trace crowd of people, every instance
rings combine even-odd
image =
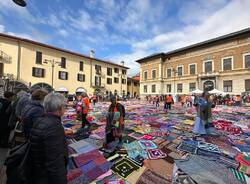
[[[30,183],[37,184],[52,183],[63,184],[67,184],[67,170],[66,168],[68,160],[67,148],[64,130],[61,119],[64,114],[67,103],[65,96],[59,93],[47,93],[47,91],[38,89],[29,94],[23,91],[22,91],[17,94],[10,92],[5,92],[3,98],[0,98],[0,117],[1,121],[0,126],[0,146],[5,148],[14,147],[13,150],[18,150],[22,145],[29,144],[28,158],[29,162],[29,175],[28,179]],[[118,140],[121,146],[122,140],[122,132],[124,128],[125,107],[120,103],[118,103],[116,96],[112,96],[110,106],[107,111],[106,140],[104,144],[105,149],[109,147],[109,143]],[[74,103],[74,106],[82,121],[82,128],[89,128],[90,126],[87,116],[90,110],[90,99],[86,93],[82,93],[76,96]],[[6,159],[5,163],[7,167],[7,184],[18,183],[23,177],[19,173],[20,166],[16,162],[15,157],[17,151],[10,151],[10,155]],[[21,124],[24,138],[26,141],[21,145],[15,145],[14,141],[10,141],[10,132],[14,130],[16,124]],[[97,101],[97,96],[92,96],[93,105],[95,105]],[[28,168],[27,167],[22,169],[24,170]],[[13,140],[16,139],[14,135]]]
[[[169,94],[165,95],[158,95],[154,96],[148,95],[144,98],[150,103],[151,103],[157,107],[159,107],[159,103],[162,102],[164,102],[164,109],[168,109],[167,106],[167,104],[172,104],[175,102],[180,102],[182,106],[189,107],[191,107],[194,103],[196,96],[199,96],[199,94],[185,95],[174,95]],[[217,105],[222,105],[239,106],[243,104],[244,103],[250,103],[250,94],[236,95],[232,95],[226,94],[228,95],[215,94],[211,94],[213,95],[210,95],[212,102]]]

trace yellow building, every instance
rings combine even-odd
[[[127,94],[130,98],[134,98],[138,95],[139,97],[140,93],[140,76],[138,75],[139,76],[128,77],[127,86]]]
[[[1,80],[0,86],[9,88],[14,88],[14,90],[31,88],[32,89],[42,87],[51,90],[52,88],[57,91],[68,91],[71,95],[77,91],[85,91],[89,94],[93,94],[95,92],[99,92],[104,94],[115,93],[119,95],[126,94],[127,92],[127,67],[124,66],[124,63],[120,65],[89,56],[84,55],[67,50],[30,40],[4,34],[0,33],[0,77],[7,80]]]
[[[227,94],[240,94],[243,92],[250,92],[250,28],[216,38],[192,45],[165,53],[159,53],[137,60],[137,62],[141,64],[140,69],[140,94],[144,96],[147,95],[166,94],[170,93],[179,94],[187,94],[196,89],[207,91],[211,90],[215,88]]]

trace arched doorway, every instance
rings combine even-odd
[[[31,88],[31,91],[33,91],[37,89],[43,89],[49,92],[52,92],[54,90],[51,85],[50,85],[46,83],[36,83],[38,84],[34,84]]]
[[[208,91],[210,91],[214,89],[214,82],[209,80],[210,81],[205,81],[203,85],[203,88],[205,92]]]
[[[9,81],[7,85],[8,91],[13,91],[14,93],[18,93],[20,91],[26,91],[26,93],[29,89],[27,85],[19,81]]]

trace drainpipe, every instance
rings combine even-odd
[[[20,78],[20,67],[21,53],[21,48],[20,41],[18,41],[18,53],[17,66],[17,80],[21,79]]]

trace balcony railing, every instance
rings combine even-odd
[[[94,81],[92,84],[92,87],[100,87],[104,88],[105,86],[106,85],[102,83],[100,84],[96,84]]]
[[[3,63],[7,63],[7,64],[11,63],[12,59],[13,58],[2,51],[0,51],[0,60],[4,61],[3,62]]]

